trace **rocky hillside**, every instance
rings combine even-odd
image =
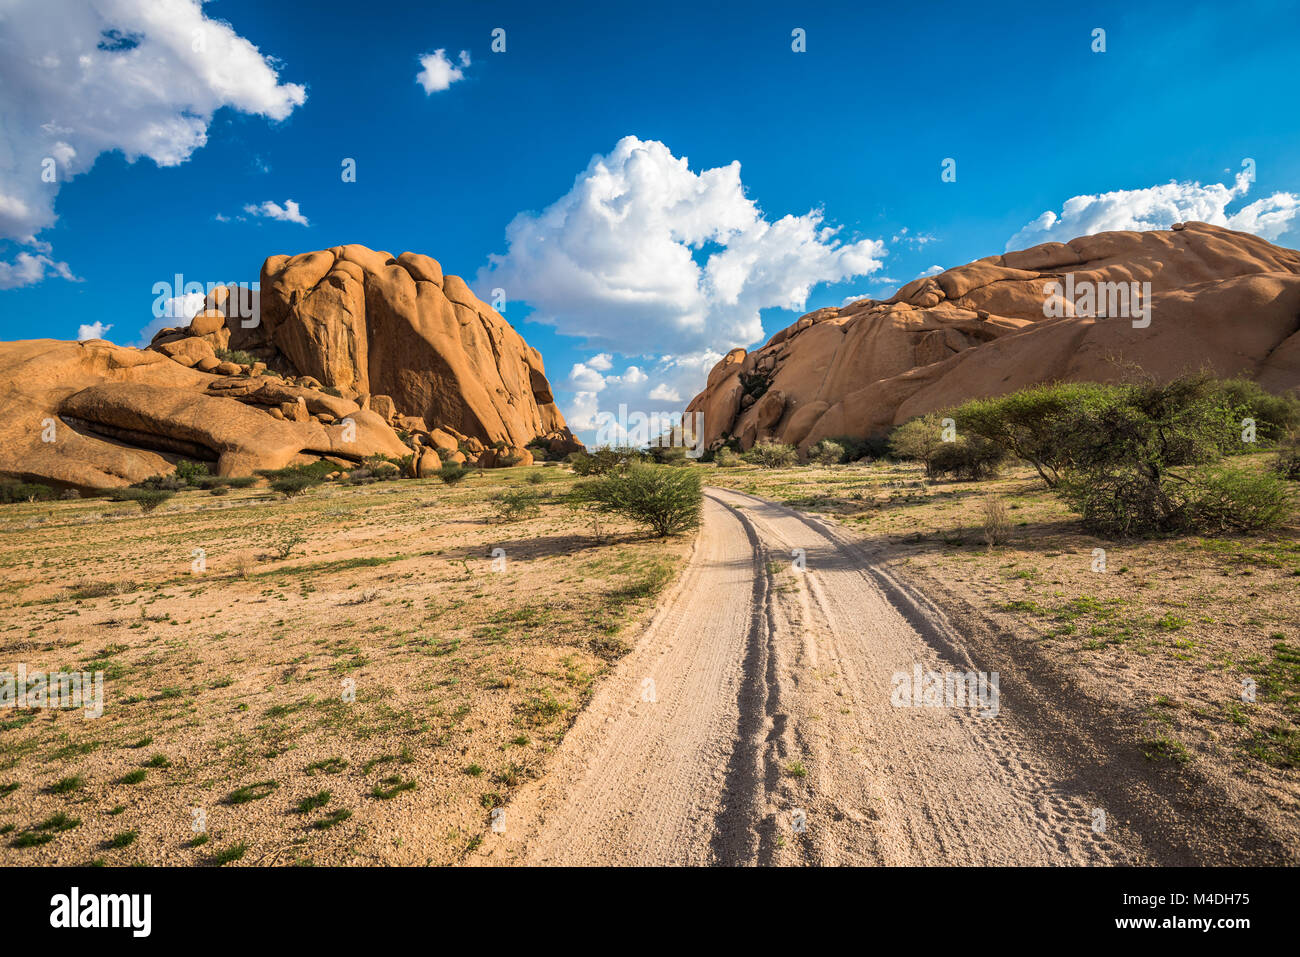
[[[203,310],[184,328],[163,329],[145,351],[96,340],[81,343],[33,340],[0,344],[0,474],[85,491],[127,485],[170,470],[179,457],[208,462],[213,473],[232,476],[327,456],[344,465],[375,455],[410,457],[422,475],[450,460],[486,466],[531,462],[530,443],[560,454],[579,447],[554,402],[539,353],[456,276],[444,276],[437,261],[408,252],[397,258],[356,245],[291,257],[273,256],[262,267],[260,309],[250,317],[248,294],[223,286],[209,294]]]
[[[713,447],[733,438],[743,449],[768,438],[806,448],[824,437],[876,435],[911,417],[953,406],[968,398],[993,396],[1049,381],[1115,381],[1137,369],[1162,380],[1204,367],[1224,376],[1244,374],[1276,393],[1300,386],[1300,254],[1251,235],[1200,223],[1186,223],[1166,231],[1108,232],[989,257],[906,285],[887,301],[867,299],[807,314],[754,351],[733,348],[709,373],[706,389],[689,404],[687,412],[702,412],[704,443]],[[1150,283],[1149,313],[1141,317],[1115,316],[1111,292],[1100,283]],[[1090,307],[1080,292],[1096,288],[1103,293]]]

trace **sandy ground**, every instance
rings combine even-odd
[[[623,660],[576,722],[546,776],[521,789],[476,855],[482,862],[547,864],[1101,864],[1163,861],[1140,830],[1106,815],[1114,768],[1082,754],[1063,755],[1039,734],[1034,713],[1020,713],[1016,676],[1003,673],[997,715],[984,717],[976,707],[894,707],[890,694],[895,673],[982,671],[942,611],[871,564],[853,540],[829,525],[752,496],[711,488],[701,535],[686,571],[631,654]],[[803,549],[805,569],[795,568],[794,549]]]
[[[0,668],[100,670],[105,676],[102,717],[55,709],[0,709],[0,865],[455,864],[478,843],[494,811],[525,781],[544,772],[553,750],[599,681],[653,613],[655,595],[673,581],[694,536],[654,541],[627,524],[602,520],[598,538],[591,519],[560,503],[574,476],[559,467],[490,470],[450,487],[435,479],[321,488],[291,500],[257,488],[220,496],[185,491],[152,514],[100,499],[13,505],[0,509]],[[505,490],[535,490],[538,512],[520,521],[502,522],[491,497]],[[206,569],[193,568],[197,548],[204,549]]]

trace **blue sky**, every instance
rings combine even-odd
[[[1018,233],[1030,243],[1101,229],[1216,217],[1294,247],[1300,170],[1295,102],[1296,7],[1283,3],[1005,5],[1000,13],[983,4],[748,4],[312,3],[311,13],[263,2],[162,0],[91,0],[90,4],[18,0],[0,16],[0,294],[0,337],[76,338],[80,325],[103,322],[110,340],[131,344],[152,321],[153,285],[178,273],[198,282],[254,281],[264,257],[350,243],[430,254],[486,297],[497,284],[507,291],[506,317],[542,352],[563,408],[577,420],[626,400],[647,411],[682,409],[716,352],[761,340],[803,313],[859,294],[883,297],[924,271],[1001,252]],[[609,181],[646,237],[586,209]],[[429,93],[417,80],[422,58],[439,50],[461,78]],[[59,142],[76,149],[56,183],[35,185],[36,163]],[[218,52],[192,53],[175,40],[204,18],[228,23],[210,27]],[[1038,220],[1072,199],[1115,192],[1057,224]],[[109,63],[67,90],[79,52]],[[304,224],[245,211],[293,201]],[[729,249],[727,276],[709,273],[709,257]],[[1254,159],[1255,181],[1238,184],[1244,158]],[[341,162],[356,159],[356,183],[342,182]],[[506,52],[491,52],[493,28],[505,29]],[[956,159],[956,182],[941,181],[943,159]],[[806,53],[792,51],[792,29],[806,30]],[[1094,28],[1105,29],[1105,53],[1092,52]],[[141,94],[165,76],[167,94]]]

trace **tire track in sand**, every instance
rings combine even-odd
[[[1116,863],[1132,859],[1120,845],[1091,831],[1093,806],[1075,769],[1054,769],[1009,709],[991,718],[958,708],[895,708],[889,701],[894,672],[975,670],[939,609],[865,562],[862,552],[833,528],[774,503],[727,490],[708,489],[699,536],[686,568],[633,649],[603,682],[558,749],[545,776],[519,789],[505,809],[505,831],[488,831],[472,863],[582,864],[995,864]],[[792,570],[791,550],[804,549],[806,571]]]

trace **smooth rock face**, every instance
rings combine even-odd
[[[949,408],[967,399],[1000,395],[1034,384],[1058,381],[1119,381],[1133,365],[1162,380],[1206,367],[1223,376],[1246,375],[1276,393],[1300,387],[1300,254],[1252,235],[1192,221],[1170,231],[1108,232],[991,257],[906,284],[891,300],[859,300],[845,307],[817,310],[777,333],[754,353],[734,348],[710,372],[705,389],[686,409],[703,413],[704,443],[715,446],[733,436],[744,449],[765,438],[795,445],[804,450],[824,437],[877,435],[917,415]],[[1081,315],[1083,284],[1150,282],[1150,324],[1134,328],[1132,316]],[[1063,282],[1072,273],[1076,294],[1053,319],[1044,314],[1048,283]]]
[[[237,379],[196,371],[158,351],[121,347],[102,341],[27,340],[0,344],[0,474],[85,491],[122,486],[171,471],[178,457],[206,461],[216,475],[243,475],[258,469],[284,467],[303,453],[359,460],[373,454],[400,458],[412,452],[378,415],[359,410],[353,402],[284,385],[279,380]],[[289,399],[303,411],[299,422],[270,414],[280,399]],[[310,414],[314,410],[346,411],[353,425],[325,424]]]
[[[228,286],[214,289],[188,327],[162,329],[147,350],[119,347],[101,340],[79,343],[46,340],[0,343],[0,474],[86,491],[126,485],[171,471],[177,458],[204,460],[217,475],[236,475],[284,466],[314,455],[356,461],[375,455],[413,459],[420,474],[435,472],[443,461],[434,449],[447,449],[468,464],[530,463],[526,444],[540,438],[553,453],[581,449],[555,404],[540,355],[456,276],[444,276],[436,260],[410,252],[397,258],[356,245],[293,256],[273,256],[263,264],[261,294]],[[253,360],[217,350],[251,352]]]
[[[407,252],[396,258],[355,244],[292,256],[267,258],[261,272],[260,323],[252,328],[230,321],[230,348],[250,352],[273,369],[295,376],[309,376],[347,396],[370,396],[370,408],[385,418],[408,417],[421,419],[432,429],[444,429],[485,443],[522,447],[537,438],[558,439],[578,449],[553,398],[541,358],[499,314],[478,299],[458,276],[444,275],[438,262],[427,256]]]

